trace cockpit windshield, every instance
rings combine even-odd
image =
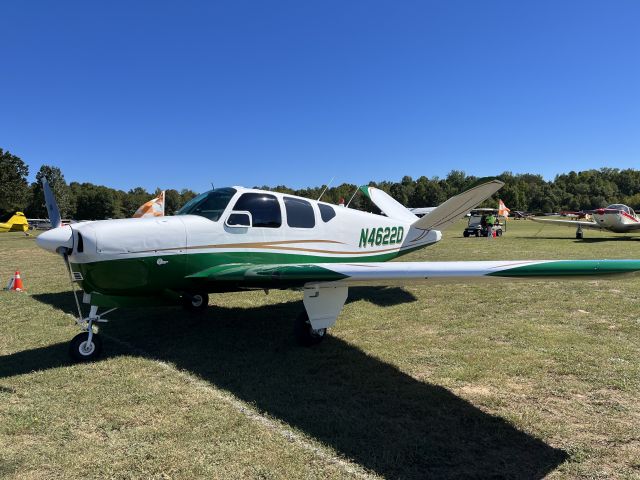
[[[233,196],[237,191],[232,188],[219,188],[201,194],[186,203],[175,215],[199,215],[214,221],[218,221]]]
[[[607,209],[609,209],[623,211],[628,214],[631,214],[630,209],[628,206],[621,204],[612,204],[607,207]]]

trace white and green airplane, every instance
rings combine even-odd
[[[360,190],[386,215],[378,215],[285,194],[239,187],[214,189],[198,196],[186,204],[175,216],[83,222],[61,227],[58,209],[48,184],[43,182],[49,216],[54,227],[37,238],[38,246],[64,256],[72,283],[77,281],[83,290],[83,302],[90,305],[89,317],[83,317],[77,295],[78,323],[84,330],[70,343],[70,355],[77,361],[93,360],[101,353],[101,340],[92,328],[94,323],[104,321],[102,317],[117,307],[182,303],[187,308],[198,310],[208,307],[208,293],[263,289],[297,289],[302,291],[305,311],[297,318],[294,329],[299,343],[307,346],[319,343],[341,313],[351,285],[395,285],[446,279],[470,280],[479,277],[530,277],[607,275],[640,270],[640,260],[495,261],[423,262],[385,262],[442,240],[441,231],[498,190],[504,184],[492,179],[451,198],[420,219],[380,189],[364,186]],[[98,307],[110,308],[108,312],[98,315]]]

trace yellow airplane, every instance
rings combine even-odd
[[[10,214],[0,219],[4,221],[0,223],[0,232],[13,232],[17,231],[26,233],[29,227],[29,224],[23,212],[17,212],[12,215]]]

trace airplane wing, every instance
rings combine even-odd
[[[589,221],[578,221],[555,219],[547,219],[532,217],[529,219],[535,222],[542,223],[556,224],[575,228],[580,227],[584,229],[603,230],[607,230],[595,222]]]
[[[460,194],[450,198],[432,211],[428,213],[413,223],[413,227],[424,230],[443,230],[456,221],[472,209],[491,196],[505,184],[498,180],[493,180],[488,182],[478,185]]]
[[[211,282],[233,282],[252,288],[289,288],[317,286],[373,285],[377,286],[410,284],[438,280],[455,280],[466,281],[483,277],[494,278],[519,278],[604,276],[640,271],[640,260],[529,260],[527,261],[465,261],[443,262],[388,262],[287,264],[271,265],[239,264],[212,267],[187,277],[194,281]]]

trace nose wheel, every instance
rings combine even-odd
[[[100,337],[93,329],[93,323],[104,323],[108,321],[101,317],[115,310],[114,308],[98,316],[98,306],[91,306],[90,312],[88,317],[84,318],[80,316],[76,319],[76,323],[84,330],[72,339],[69,345],[69,354],[73,362],[90,362],[95,360],[101,355],[102,349],[102,341]]]
[[[578,227],[576,231],[576,239],[583,239],[583,231],[581,227]]]
[[[95,360],[100,356],[102,349],[102,341],[99,335],[94,333],[91,335],[87,332],[82,332],[74,337],[71,341],[69,347],[69,354],[73,361],[78,362],[89,362]]]

